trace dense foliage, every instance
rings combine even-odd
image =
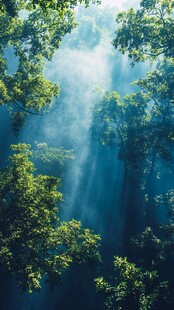
[[[95,235],[88,229],[82,229],[80,222],[73,220],[69,222],[60,222],[58,216],[58,203],[62,198],[62,194],[56,190],[59,185],[59,178],[42,175],[36,175],[34,172],[35,169],[33,164],[28,158],[33,154],[29,151],[30,146],[25,144],[12,145],[15,154],[10,157],[11,164],[5,168],[0,173],[0,249],[0,260],[1,270],[5,274],[9,274],[14,277],[22,290],[31,292],[41,288],[40,280],[45,277],[51,285],[57,285],[60,283],[62,271],[68,268],[74,263],[90,262],[99,260],[98,246],[99,236]]]
[[[108,216],[108,223],[98,222],[99,226],[106,224],[108,234],[114,231],[114,235],[104,236],[104,242],[112,238],[112,251],[121,242],[121,253],[115,253],[113,275],[107,275],[108,266],[95,280],[96,290],[104,296],[104,309],[123,310],[173,309],[174,301],[174,278],[170,268],[174,263],[174,196],[173,181],[174,165],[174,45],[173,0],[141,0],[138,9],[130,9],[117,15],[117,27],[112,45],[130,58],[132,66],[139,62],[149,61],[153,66],[147,74],[133,83],[135,91],[122,97],[115,91],[106,91],[101,99],[94,106],[91,128],[91,135],[101,143],[101,148],[93,141],[90,146],[94,156],[90,152],[80,155],[89,159],[84,163],[82,158],[76,173],[67,183],[69,188],[74,182],[74,188],[83,192],[71,194],[73,207],[77,201],[77,210],[83,201],[96,205],[100,213]],[[88,229],[82,227],[81,222],[73,219],[68,222],[62,222],[58,216],[62,195],[59,191],[60,179],[65,173],[65,168],[75,157],[73,151],[55,147],[48,147],[47,143],[36,142],[33,148],[24,143],[12,145],[13,155],[9,157],[9,164],[0,170],[0,256],[1,274],[4,278],[9,276],[15,279],[19,287],[24,291],[32,292],[40,289],[44,280],[48,281],[51,287],[61,283],[62,273],[74,264],[100,262],[98,248],[100,237]],[[48,80],[45,76],[45,63],[51,60],[55,52],[60,46],[63,37],[72,31],[77,25],[74,18],[74,10],[79,3],[89,6],[90,0],[49,0],[10,1],[0,0],[0,106],[8,106],[14,131],[18,135],[27,114],[46,114],[55,109],[60,92],[59,85]],[[64,46],[88,51],[100,46],[104,50],[111,35],[105,25],[106,20],[111,19],[113,12],[102,10],[97,13],[91,7],[91,16],[77,12],[80,27],[64,41]],[[119,164],[122,176],[113,180],[121,180],[119,186],[114,182],[112,197],[106,198],[112,190],[103,186],[105,177],[110,187],[109,157],[100,155],[104,149],[111,153],[115,152],[113,161]],[[101,179],[102,193],[98,193],[95,181],[101,174],[100,170],[105,172]],[[9,51],[16,57],[16,62],[11,70],[7,55]],[[97,210],[84,211],[91,219]],[[110,230],[111,221],[115,225],[117,216],[118,227]],[[107,248],[103,247],[104,259],[108,262],[111,257],[106,259]],[[106,200],[112,203],[112,209],[104,206]],[[99,3],[99,0],[93,0],[92,3]],[[80,169],[88,170],[83,174]]]
[[[44,73],[45,65],[45,60],[51,60],[55,50],[59,48],[63,37],[68,33],[70,33],[73,28],[77,26],[74,19],[73,9],[78,5],[77,1],[12,1],[5,1],[0,1],[0,21],[1,25],[0,36],[0,64],[1,68],[0,77],[0,105],[7,105],[11,107],[10,111],[12,119],[14,130],[17,133],[24,124],[24,116],[26,113],[38,114],[47,113],[53,109],[56,104],[56,100],[59,96],[60,90],[58,83],[53,83],[46,78]],[[6,58],[6,52],[10,48],[16,57],[16,67],[13,73],[9,73],[9,64]],[[90,1],[79,1],[84,4],[88,7]],[[93,1],[94,4],[99,1]]]
[[[174,67],[173,48],[174,44],[173,27],[173,11],[174,5],[173,1],[161,0],[141,0],[139,10],[130,9],[117,15],[118,26],[113,44],[123,53],[127,52],[132,64],[149,59],[152,63],[157,60],[155,68],[146,74],[145,78],[137,80],[134,84],[140,86],[140,91],[126,96],[121,101],[118,94],[114,92],[105,94],[101,101],[96,104],[92,130],[93,136],[97,137],[102,144],[112,146],[117,145],[117,158],[123,160],[125,169],[123,187],[121,208],[125,209],[126,227],[125,234],[126,252],[130,258],[137,262],[142,268],[136,268],[134,264],[130,263],[124,258],[116,258],[115,262],[116,278],[115,284],[110,284],[100,277],[96,281],[97,290],[105,292],[105,309],[173,309],[173,278],[169,269],[169,264],[173,264],[174,260],[173,251],[173,184],[172,177],[174,152],[174,112],[173,108],[174,100]],[[165,220],[159,224],[159,209],[166,215]],[[163,280],[169,281],[168,288]],[[166,286],[166,292],[163,296],[163,290]],[[137,220],[131,219],[133,215]],[[144,232],[139,233],[144,227]],[[167,270],[164,275],[163,269]],[[147,288],[150,283],[151,289]],[[147,279],[150,281],[147,286]],[[130,242],[132,235],[134,238]],[[135,237],[138,231],[139,235]]]
[[[140,0],[140,9],[136,10],[132,9],[132,8],[125,12],[121,12],[117,17],[117,22],[119,26],[116,32],[116,37],[113,42],[113,45],[117,48],[123,53],[128,52],[128,56],[132,61],[133,64],[140,61],[145,61],[146,59],[155,60],[162,54],[168,57],[173,57],[174,53],[173,49],[174,43],[174,27],[172,13],[173,15],[174,1],[172,0]]]
[[[63,15],[66,10],[69,9],[74,9],[78,4],[79,3],[84,3],[86,7],[87,6],[88,6],[91,0],[78,0],[80,1],[74,0],[65,1],[63,0],[48,0],[50,1],[44,0],[31,0],[27,1],[23,0],[22,1],[14,0],[9,0],[11,1],[5,0],[1,0],[0,3],[0,12],[6,12],[12,17],[16,16],[21,9],[28,9],[32,10],[38,8],[36,7],[40,7],[45,13],[47,13],[49,9],[54,10],[61,11]],[[98,4],[102,1],[98,0],[92,0],[92,3],[96,3]]]
[[[137,309],[141,310],[156,309],[160,309],[160,305],[161,306],[165,307],[165,303],[168,297],[167,290],[167,282],[160,282],[159,277],[156,271],[148,271],[141,268],[137,268],[133,263],[128,262],[126,258],[116,257],[114,259],[114,266],[116,273],[115,282],[110,284],[102,277],[95,279],[97,291],[104,292],[106,298],[105,305],[105,309],[117,309],[121,310],[128,309]],[[162,300],[159,299],[163,299],[163,303],[158,303]]]

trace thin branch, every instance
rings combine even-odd
[[[36,116],[40,115],[38,116],[44,116],[50,114],[56,110],[58,106],[59,105],[55,105],[55,106],[52,110],[45,112],[38,112],[40,111],[36,112],[32,112],[31,110],[26,109],[26,108],[21,106],[15,99],[14,101],[14,105],[19,109],[25,112],[26,113],[33,115],[38,115]]]

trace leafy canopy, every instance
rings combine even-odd
[[[121,102],[119,96],[116,92],[107,92],[103,97],[96,105],[94,109],[94,116],[93,121],[92,132],[93,136],[97,138],[103,144],[111,146],[117,145],[119,147],[118,158],[124,161],[127,167],[133,166],[135,169],[139,166],[145,155],[147,155],[150,146],[149,135],[149,131],[148,133],[150,117],[147,108],[148,100],[147,96],[140,92],[125,96]]]
[[[12,107],[11,114],[15,124],[18,122],[23,126],[24,120],[22,112],[26,112],[34,114],[39,114],[43,110],[47,113],[52,110],[51,106],[59,96],[60,92],[60,88],[57,83],[53,83],[46,78],[44,73],[45,65],[45,60],[51,60],[55,50],[59,48],[63,37],[68,33],[70,33],[73,28],[77,26],[74,19],[73,9],[78,5],[78,1],[71,0],[69,1],[57,1],[33,0],[27,1],[9,0],[0,0],[0,25],[1,23],[0,37],[0,105],[9,105]],[[10,48],[16,57],[16,68],[13,73],[9,74],[9,65],[4,52]],[[88,7],[90,0],[85,1],[80,0],[79,3],[84,3]],[[100,2],[94,0],[93,3]],[[16,114],[19,110],[21,112]]]
[[[19,286],[23,291],[27,290],[31,292],[41,288],[41,278],[46,278],[51,285],[57,285],[60,283],[62,271],[68,269],[73,263],[94,262],[99,260],[98,243],[100,239],[99,235],[95,235],[88,229],[83,229],[80,222],[73,220],[69,222],[60,222],[58,215],[58,204],[62,199],[61,193],[57,191],[59,184],[59,178],[43,175],[36,175],[34,165],[28,158],[33,154],[30,150],[30,145],[24,144],[12,145],[12,149],[16,152],[9,158],[11,164],[0,171],[0,264],[4,274],[9,274],[15,278]]]
[[[117,309],[121,310],[132,309],[146,310],[151,309],[158,309],[158,302],[162,296],[163,302],[164,302],[167,295],[167,282],[160,282],[156,271],[147,271],[137,267],[132,263],[128,262],[127,258],[116,257],[114,258],[115,278],[114,283],[109,283],[102,277],[95,279],[96,287],[98,292],[102,292],[105,296],[105,309]]]
[[[174,29],[173,16],[174,0],[142,0],[140,3],[140,9],[136,10],[132,8],[125,12],[119,13],[116,20],[118,24],[118,27],[116,31],[116,37],[113,41],[114,47],[119,49],[122,53],[128,52],[128,56],[132,61],[132,65],[136,62],[145,61],[146,59],[155,60],[162,54],[168,57],[173,57],[174,53]]]
[[[38,7],[39,7],[46,13],[47,13],[49,9],[54,10],[61,10],[63,15],[65,9],[74,9],[78,4],[78,3],[82,4],[84,3],[86,7],[88,6],[90,2],[94,3],[95,4],[99,4],[102,2],[99,0],[78,0],[80,1],[75,0],[71,0],[67,1],[63,0],[48,0],[50,1],[44,0],[31,0],[27,1],[23,0],[0,0],[0,11],[2,12],[6,12],[12,17],[16,16],[21,9],[28,9],[32,10]]]

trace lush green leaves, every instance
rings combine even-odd
[[[173,49],[174,43],[174,25],[172,15],[173,13],[174,1],[168,0],[143,0],[140,4],[140,9],[136,10],[132,9],[132,8],[125,12],[119,13],[117,17],[117,22],[119,26],[116,32],[116,37],[113,42],[113,45],[117,48],[123,53],[128,52],[129,59],[132,59],[132,64],[141,61],[145,61],[146,59],[155,60],[162,54],[168,57],[173,57],[174,53]]]
[[[141,235],[131,240],[131,244],[135,252],[136,261],[142,266],[146,268],[151,269],[157,268],[160,264],[166,260],[166,243],[161,239],[161,235],[160,237],[155,235],[151,227],[146,227],[146,228],[141,234]]]
[[[28,9],[33,10],[39,7],[40,8],[46,13],[50,10],[52,10],[61,11],[63,15],[64,13],[67,9],[74,9],[78,4],[78,2],[82,4],[84,3],[86,7],[88,6],[90,2],[94,3],[95,4],[99,4],[102,2],[99,0],[79,0],[81,1],[74,0],[70,0],[66,1],[62,0],[48,0],[50,1],[44,0],[31,0],[27,1],[23,0],[19,1],[20,0],[0,0],[0,12],[7,12],[10,16],[15,17],[21,9]]]
[[[54,9],[56,10],[59,9],[63,10],[69,8],[73,9],[77,6],[78,2],[80,3],[84,3],[86,7],[87,6],[88,6],[90,2],[99,4],[102,1],[98,0],[79,0],[81,1],[73,0],[66,1],[62,0],[49,0],[51,1],[43,0],[30,0],[30,1],[34,8],[37,5],[39,5],[43,10]]]
[[[59,179],[55,177],[33,174],[35,169],[33,164],[28,158],[33,154],[29,149],[31,145],[21,144],[11,146],[16,153],[10,157],[11,164],[0,172],[0,262],[3,272],[11,274],[16,280],[21,289],[30,291],[37,290],[41,287],[40,280],[45,276],[52,285],[60,283],[61,275],[62,271],[68,268],[74,263],[90,262],[99,260],[98,246],[99,236],[95,235],[87,229],[82,229],[80,222],[73,220],[67,223],[66,222],[60,223],[58,217],[58,204],[62,198],[61,193],[57,191],[59,184]]]
[[[51,11],[45,16],[40,9],[29,14],[27,19],[13,18],[9,17],[4,14],[0,15],[1,24],[3,25],[0,36],[1,38],[1,43],[0,47],[1,51],[1,65],[0,83],[1,93],[0,104],[13,104],[19,109],[31,112],[37,112],[45,107],[49,107],[52,103],[55,97],[58,97],[60,90],[58,85],[47,80],[44,75],[44,57],[50,60],[55,49],[59,47],[62,38],[68,31],[69,33],[74,25],[72,14],[67,11],[66,16],[61,17],[59,12]],[[18,67],[14,74],[7,74],[8,65],[3,55],[3,50],[12,45],[13,49],[18,61]]]
[[[102,277],[95,279],[97,291],[103,293],[105,297],[105,309],[117,309],[121,310],[134,309],[146,310],[151,309],[158,309],[158,302],[161,297],[160,294],[164,297],[165,301],[165,294],[167,297],[167,282],[160,282],[156,271],[152,271],[150,272],[136,267],[135,264],[128,262],[126,258],[115,257],[114,264],[116,275],[114,283],[110,283],[104,280],[104,278]]]
[[[79,3],[73,0],[67,1],[57,1],[33,0],[27,1],[9,0],[11,1],[0,0],[0,21],[1,25],[0,36],[0,63],[1,67],[0,74],[0,105],[11,105],[15,112],[21,110],[28,113],[37,114],[44,109],[48,111],[50,107],[55,101],[56,98],[59,97],[60,89],[58,84],[55,84],[45,78],[44,69],[45,58],[51,61],[54,51],[59,48],[63,37],[68,33],[77,25],[74,20],[73,10]],[[8,63],[4,55],[4,51],[12,46],[16,58],[17,68],[13,74],[8,74]],[[12,114],[15,119],[14,125],[21,114]],[[91,1],[79,1],[84,4],[88,6]],[[99,3],[99,1],[92,1],[94,3]],[[17,126],[17,132],[20,126]]]

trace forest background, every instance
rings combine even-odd
[[[76,1],[33,1],[0,1],[0,53],[1,73],[0,80],[1,130],[0,217],[1,301],[2,309],[54,309],[131,309],[173,309],[173,276],[170,269],[173,264],[173,217],[174,213],[173,162],[174,121],[173,116],[173,48],[174,44],[173,1],[163,0],[128,1],[116,8],[95,3],[87,8],[83,6],[76,7]],[[120,8],[128,11],[118,14]],[[114,259],[115,273],[112,267]]]

